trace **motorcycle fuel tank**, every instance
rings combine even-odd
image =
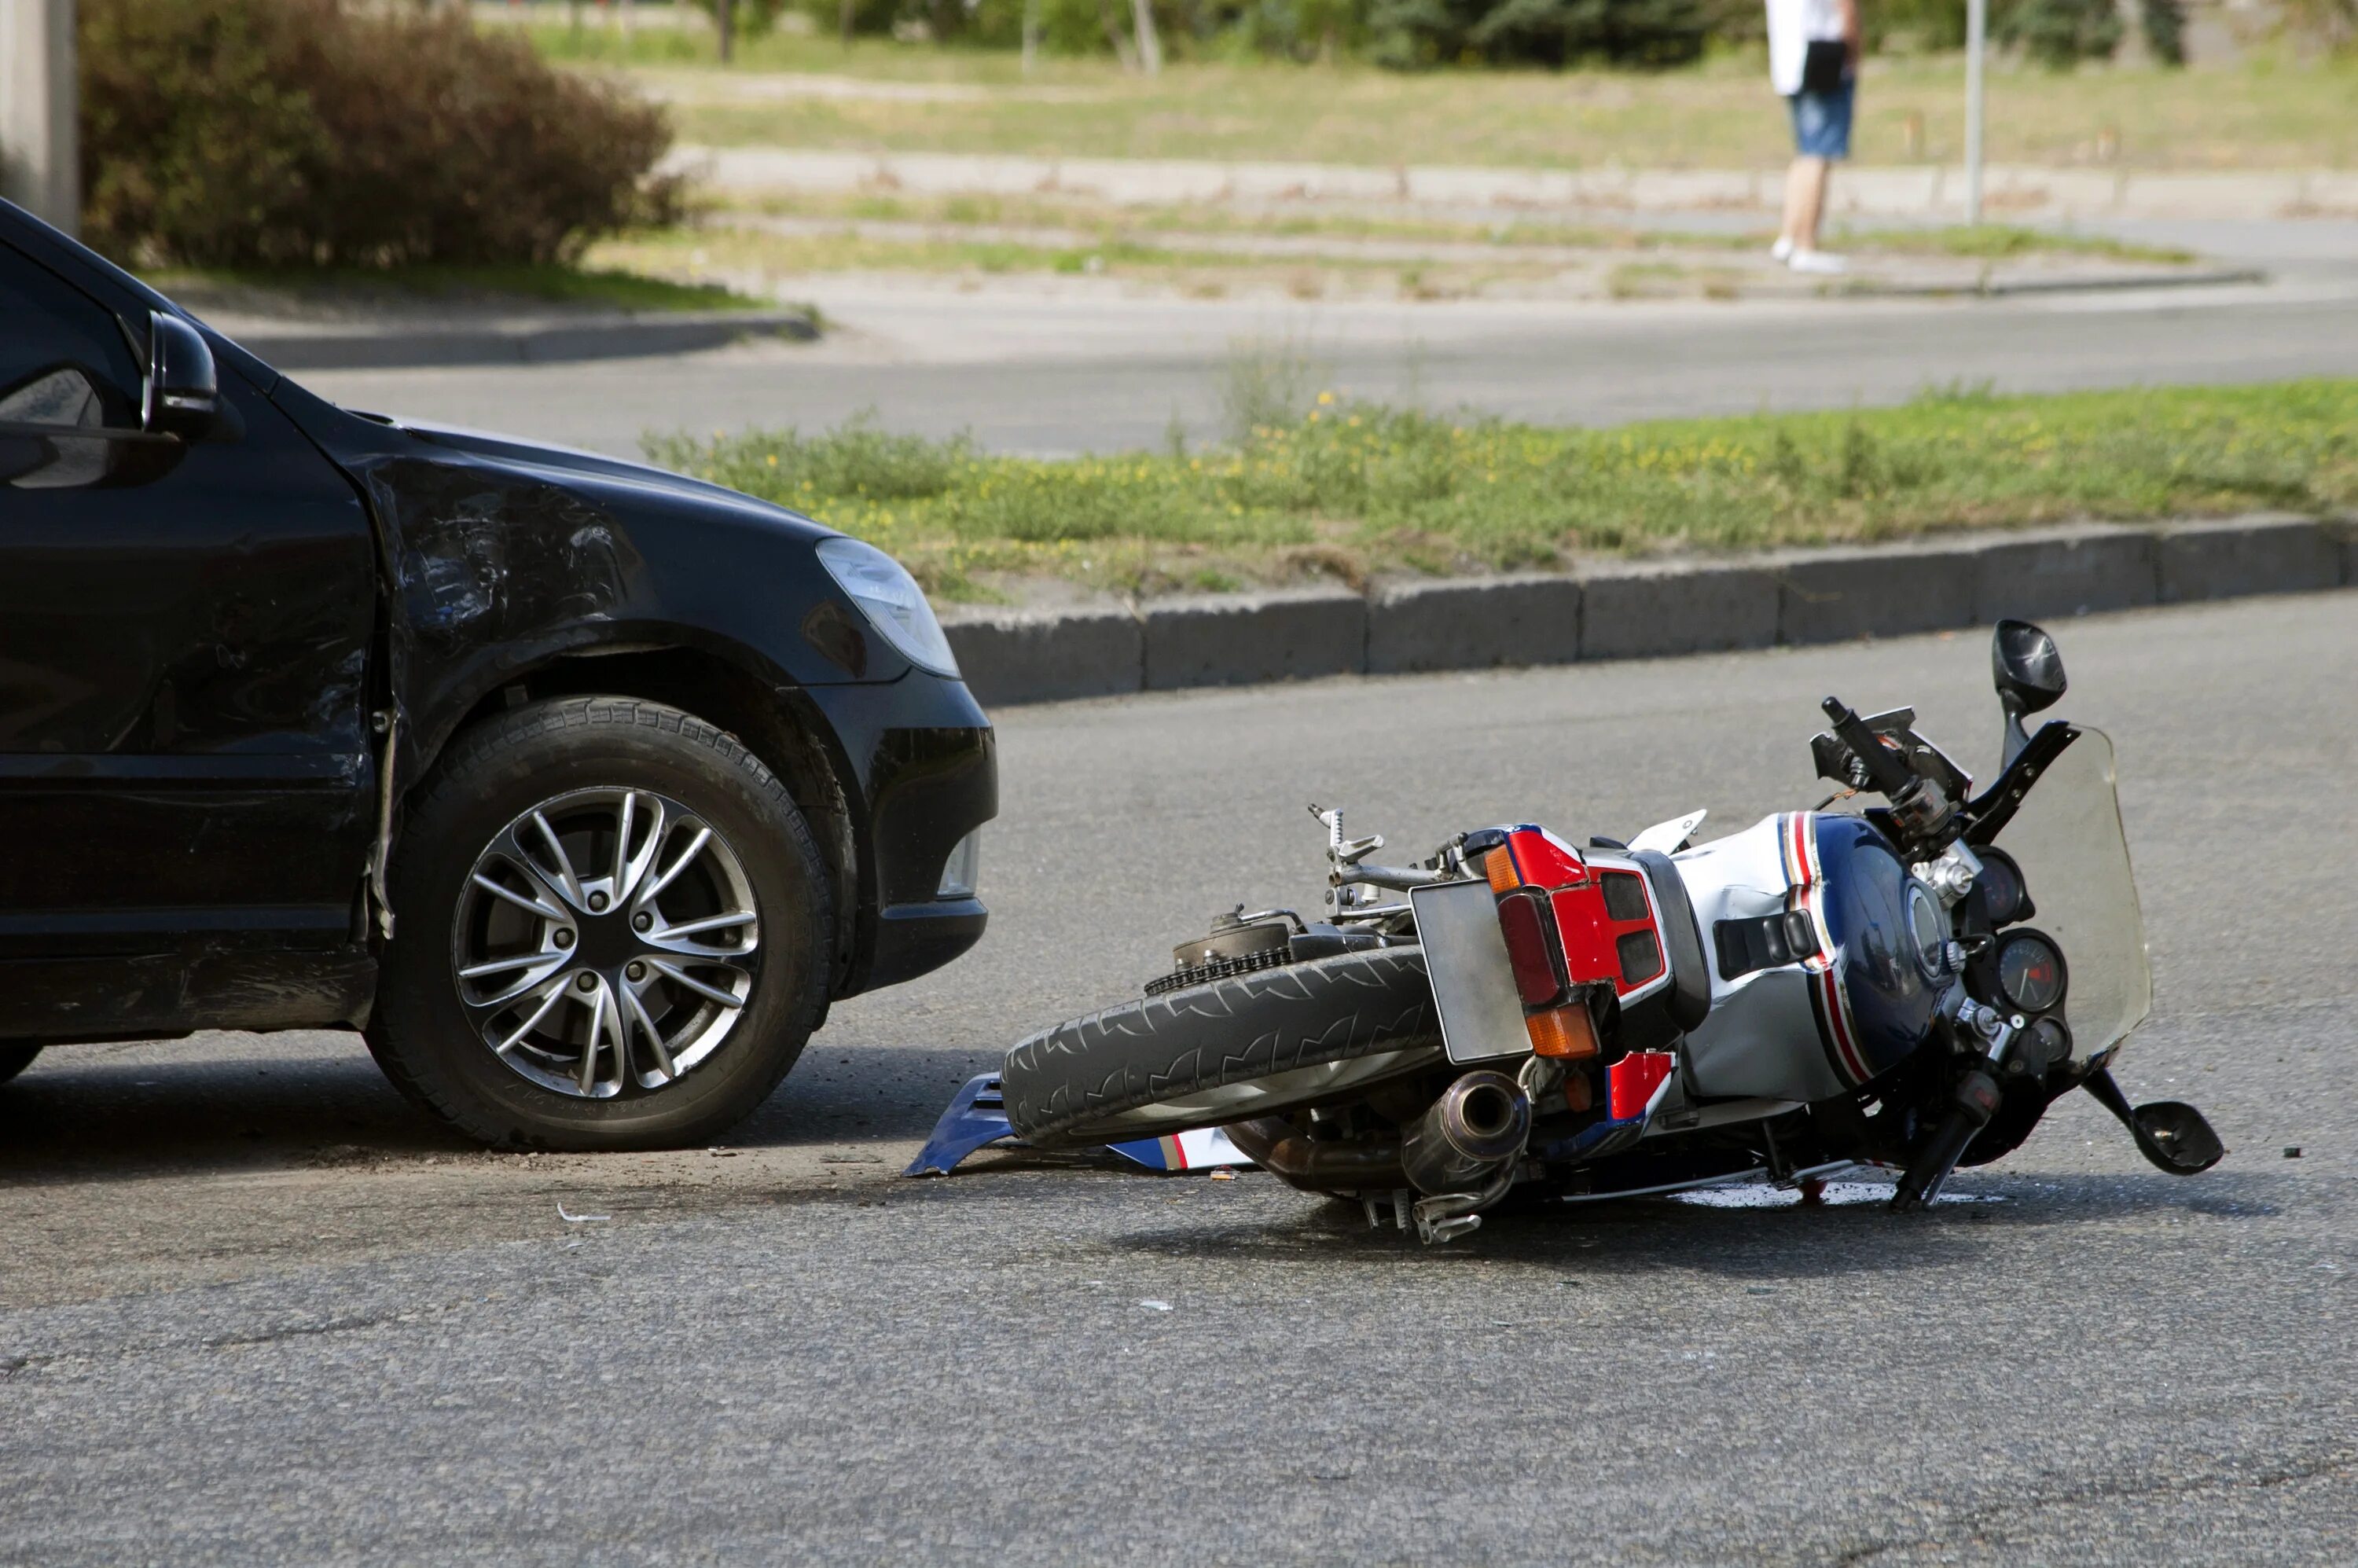
[[[1810,1102],[1844,1093],[1895,1066],[1928,1040],[1946,980],[1938,904],[1872,824],[1861,817],[1790,812],[1674,858],[1713,956],[1713,1008],[1687,1042],[1695,1091],[1704,1098],[1751,1096]]]

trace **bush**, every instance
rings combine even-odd
[[[1639,66],[1680,65],[1701,57],[1710,17],[1703,0],[1370,0],[1367,20],[1377,59],[1397,66],[1422,66],[1472,60],[1561,66],[1589,58]]]
[[[2183,66],[2186,62],[2184,33],[2186,20],[2183,0],[2141,0],[2140,13],[2142,30],[2148,47],[2156,59],[2169,66]]]
[[[462,16],[348,16],[333,0],[81,0],[84,232],[98,248],[144,262],[222,266],[470,265],[569,261],[599,233],[675,215],[677,186],[651,173],[672,135],[665,117],[616,88],[559,72],[539,60],[521,38],[477,34]]]
[[[2124,31],[2114,0],[2017,0],[1996,11],[1993,17],[1993,37],[2000,44],[2021,49],[2028,57],[2052,69],[2063,70],[2084,59],[2108,59],[2119,43]]]

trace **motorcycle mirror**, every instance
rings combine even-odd
[[[2022,717],[2050,708],[2066,693],[2067,682],[2059,650],[2052,637],[2039,626],[2025,621],[2004,619],[1996,623],[1992,646],[1993,681],[2006,716],[2004,762],[2009,764],[2028,742]]]
[[[2158,1168],[2173,1175],[2189,1176],[2209,1170],[2224,1156],[2224,1145],[2199,1110],[2180,1101],[2152,1102],[2132,1108],[2107,1069],[2099,1068],[2083,1080],[2082,1087],[2123,1122],[2147,1160]]]
[[[2167,1173],[2181,1176],[2200,1173],[2216,1164],[2226,1152],[2222,1141],[2197,1108],[2182,1102],[2166,1101],[2144,1104],[2135,1108],[2133,1130],[2138,1146],[2148,1161]]]

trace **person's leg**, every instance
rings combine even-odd
[[[1823,157],[1803,156],[1793,158],[1787,176],[1782,227],[1779,237],[1796,251],[1816,249],[1828,178],[1828,161]]]
[[[1802,92],[1793,99],[1798,157],[1789,178],[1788,205],[1791,248],[1786,261],[1798,272],[1833,275],[1847,270],[1844,259],[1819,250],[1819,231],[1825,211],[1832,161],[1848,156],[1853,91],[1846,81],[1839,91],[1821,93]]]

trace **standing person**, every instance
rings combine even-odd
[[[1797,149],[1787,176],[1782,227],[1770,254],[1797,272],[1837,276],[1848,269],[1843,257],[1818,248],[1832,161],[1847,157],[1861,40],[1859,0],[1767,0],[1771,81],[1789,104]]]

